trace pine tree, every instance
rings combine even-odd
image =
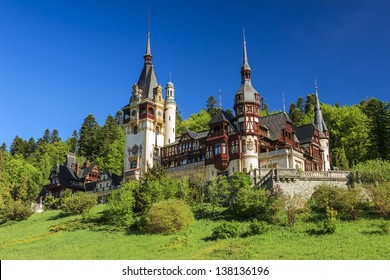
[[[115,117],[115,121],[118,126],[122,126],[123,124],[123,112],[120,110],[119,109],[116,113]]]
[[[260,115],[265,116],[269,115],[269,111],[268,106],[265,101],[265,98],[262,96],[260,100],[261,104],[261,110],[262,114]]]
[[[206,110],[212,118],[213,117],[217,114],[219,110],[217,106],[216,106],[218,102],[217,101],[214,96],[209,96],[206,103]]]
[[[100,127],[95,118],[91,113],[85,118],[80,130],[79,135],[80,137],[78,145],[79,149],[79,155],[86,157],[92,161],[98,156],[99,148],[100,142],[99,144],[99,139],[98,134],[99,136]]]
[[[19,155],[25,158],[28,156],[28,143],[23,139],[18,136],[16,136],[11,144],[10,148],[10,152],[12,156]]]
[[[57,129],[54,129],[51,134],[50,137],[50,143],[59,142],[61,142],[61,138],[59,137],[59,133]]]
[[[6,151],[7,147],[5,142],[4,141],[0,147],[0,150],[4,152]]]

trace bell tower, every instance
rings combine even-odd
[[[251,79],[251,70],[248,61],[245,34],[244,32],[243,45],[243,64],[241,68],[241,85],[234,97],[234,108],[236,116],[236,126],[241,136],[242,166],[243,170],[251,171],[251,169],[256,169],[259,167],[258,150],[260,131],[260,99],[259,94],[256,89],[252,86]]]

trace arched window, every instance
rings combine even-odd
[[[131,161],[131,167],[129,168],[133,169],[137,168],[137,162],[138,161],[135,160]]]

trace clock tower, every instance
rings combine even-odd
[[[160,147],[164,146],[165,132],[165,123],[164,116],[165,102],[162,93],[162,87],[158,84],[152,63],[152,58],[150,40],[150,32],[148,32],[146,47],[146,52],[144,56],[144,66],[137,83],[133,85],[129,104],[122,108],[124,117],[125,141],[124,166],[124,181],[131,179],[139,179],[147,170],[148,166],[152,167],[154,163],[160,160]]]

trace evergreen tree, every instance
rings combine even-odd
[[[263,96],[260,98],[261,106],[261,112],[262,114],[260,115],[265,116],[269,115],[269,111],[268,106],[265,101],[265,99]]]
[[[34,139],[32,136],[27,143],[27,153],[30,155],[34,152],[36,148],[36,144]]]
[[[71,152],[76,154],[78,138],[78,135],[76,130],[74,130],[72,134],[72,137],[71,137],[67,140],[68,150]]]
[[[297,101],[297,107],[300,111],[304,112],[305,110],[305,102],[304,98],[303,98],[300,96]]]
[[[18,136],[16,136],[11,144],[10,148],[10,152],[12,156],[17,155],[19,155],[25,158],[28,156],[28,143],[23,139]]]
[[[54,129],[51,134],[50,137],[50,143],[58,142],[62,141],[60,137],[59,138],[59,133],[57,129]]]
[[[316,97],[315,94],[309,94],[308,96],[307,94],[305,105],[305,113],[308,114],[313,114],[314,109],[316,101]]]
[[[5,142],[4,141],[0,147],[0,150],[4,152],[6,151],[7,147]]]
[[[213,117],[218,113],[219,109],[217,105],[218,103],[214,96],[213,97],[212,95],[208,97],[206,104],[206,110],[212,118]]]
[[[117,125],[121,127],[123,124],[123,112],[120,110],[119,109],[116,113],[115,117],[115,121]]]
[[[360,107],[364,113],[369,119],[371,139],[372,140],[370,148],[369,158],[372,159],[380,158],[385,159],[390,159],[390,149],[389,145],[390,141],[390,110],[389,103],[382,102],[375,98],[371,98],[360,102]]]
[[[92,161],[95,160],[98,155],[99,151],[99,144],[98,137],[100,129],[99,125],[96,121],[94,116],[90,113],[85,119],[80,129],[79,136],[80,137],[78,145],[79,149],[79,154],[86,157]]]

